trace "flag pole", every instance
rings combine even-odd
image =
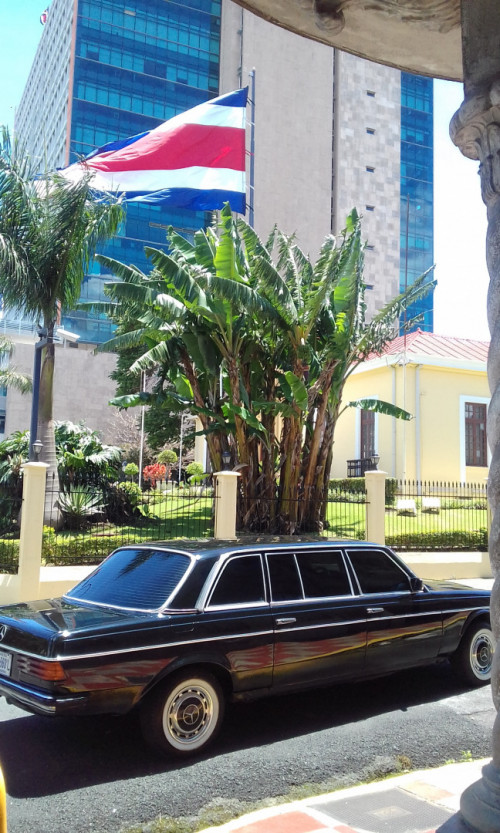
[[[251,106],[250,135],[250,157],[249,180],[249,225],[254,229],[255,183],[255,67],[249,72],[250,84],[250,102]]]

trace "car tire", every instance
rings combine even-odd
[[[469,684],[478,686],[490,682],[495,642],[489,623],[483,620],[471,625],[465,633],[455,654],[452,658],[452,664],[457,674]]]
[[[186,757],[200,753],[215,739],[222,722],[225,703],[222,689],[216,678],[208,673],[191,669],[189,672],[182,672],[173,676],[153,690],[141,706],[140,717],[143,736],[150,745],[164,754],[177,757]]]

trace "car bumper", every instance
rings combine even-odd
[[[5,697],[8,702],[32,713],[49,716],[56,716],[68,714],[81,714],[87,712],[88,695],[55,695],[9,680],[1,679],[0,684],[0,696]]]

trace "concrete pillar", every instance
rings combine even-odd
[[[21,516],[19,555],[19,601],[27,601],[39,598],[40,575],[42,547],[44,510],[47,463],[29,462],[23,466],[23,500]]]
[[[380,544],[385,545],[385,484],[387,473],[382,471],[367,471],[365,474],[365,481],[367,497],[366,510],[366,540]]]
[[[0,770],[0,833],[7,833],[6,808],[6,795],[5,784],[1,767]]]
[[[489,538],[489,551],[492,573],[495,579],[492,592],[490,614],[493,633],[497,644],[492,667],[492,694],[497,713],[492,735],[492,762],[483,768],[483,778],[464,791],[460,802],[461,813],[468,830],[478,833],[492,833],[500,830],[500,695],[500,514],[500,52],[498,48],[500,29],[500,6],[497,0],[461,0],[463,61],[465,100],[451,121],[450,132],[452,140],[466,157],[479,161],[479,169],[482,197],[487,209],[488,226],[486,244],[487,264],[490,278],[487,309],[491,339],[488,358],[488,377],[491,393],[487,427],[488,441],[492,455],[488,481],[488,495],[492,516]]]
[[[237,489],[239,473],[232,471],[222,471],[214,473],[215,485],[215,517],[214,538],[220,540],[228,540],[236,538],[236,521]]]
[[[198,432],[203,431],[203,425],[198,415],[195,420],[195,432],[194,457],[194,461],[202,464],[204,473],[207,471],[207,448],[206,437],[202,435],[198,435]]]

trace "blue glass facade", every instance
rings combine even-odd
[[[217,95],[219,90],[220,0],[190,0],[189,5],[171,0],[79,0],[76,33],[70,149],[70,163],[109,141],[127,137],[151,129],[175,115]],[[125,221],[120,232],[102,251],[109,256],[147,271],[151,268],[144,254],[144,245],[165,246],[165,228],[172,225],[186,235],[205,225],[205,213],[130,203],[127,208]],[[82,341],[101,342],[110,337],[112,326],[107,317],[79,310],[63,317],[63,327],[79,334]],[[103,286],[110,276],[96,263],[82,286],[82,301],[105,301]]]
[[[401,198],[400,221],[400,286],[401,292],[434,263],[433,239],[433,80],[401,72]],[[423,319],[412,328],[433,332],[433,291],[407,310],[408,321],[419,314]]]

